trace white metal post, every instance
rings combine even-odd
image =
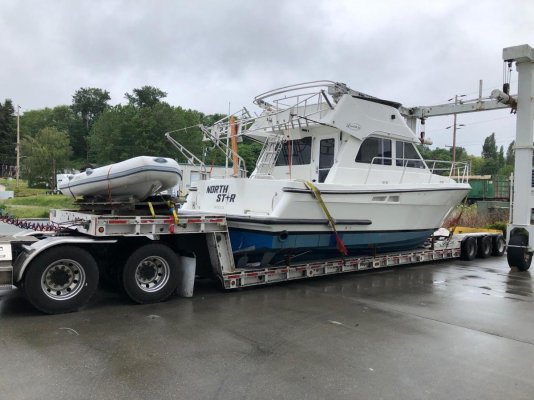
[[[532,198],[532,173],[534,128],[534,49],[527,45],[522,45],[503,49],[503,60],[508,61],[515,61],[518,73],[517,121],[516,127],[514,189],[512,216],[512,223],[509,227],[508,235],[513,228],[521,227],[527,230],[529,234],[529,248],[531,252],[534,242],[534,237],[531,224],[531,214],[533,205]]]

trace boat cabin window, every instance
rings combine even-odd
[[[396,166],[403,166],[415,168],[424,168],[424,164],[419,154],[412,143],[397,141],[396,144]]]
[[[292,153],[291,154],[291,165],[301,165],[310,164],[311,160],[311,145],[312,141],[311,137],[308,137],[300,139],[292,140],[286,142],[282,145],[282,149],[278,157],[276,162],[276,166],[285,166],[289,165],[289,161],[288,154]]]
[[[320,142],[319,165],[318,173],[319,171],[318,179],[319,183],[324,182],[331,168],[334,163],[335,147],[335,139],[330,138],[328,139],[322,139]]]
[[[386,139],[373,137],[370,137],[365,139],[361,145],[358,153],[356,157],[356,162],[363,163],[369,163],[385,165],[392,165],[392,142],[390,139]]]

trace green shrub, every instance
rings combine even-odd
[[[485,228],[490,229],[501,230],[503,233],[503,235],[506,235],[507,226],[507,222],[503,221],[498,221],[494,222],[485,226]]]
[[[475,204],[469,206],[464,204],[460,204],[449,214],[444,222],[443,227],[452,228],[459,226],[466,227],[499,229],[505,231],[506,229],[506,222],[502,222],[508,219],[508,211],[488,212],[480,211]]]

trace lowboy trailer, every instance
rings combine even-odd
[[[97,289],[99,282],[108,281],[120,285],[129,298],[136,303],[152,303],[164,300],[180,289],[184,296],[192,296],[195,275],[212,276],[226,289],[232,289],[342,273],[459,258],[470,260],[478,257],[502,256],[506,248],[503,235],[496,231],[459,233],[429,238],[424,248],[408,251],[307,262],[287,262],[281,265],[235,267],[226,218],[220,215],[176,216],[117,216],[65,210],[52,210],[50,220],[62,228],[53,234],[33,233],[25,236],[3,237],[0,241],[0,289],[20,288],[32,305],[43,312],[52,314],[76,311],[88,302]]]

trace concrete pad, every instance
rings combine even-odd
[[[503,257],[470,262],[452,261],[294,282],[230,292],[220,292],[211,281],[197,281],[193,298],[174,297],[162,304],[137,306],[115,293],[100,291],[89,307],[79,313],[47,317],[34,310],[18,291],[0,293],[0,394],[7,399],[193,399],[530,399],[534,396],[534,336],[533,285],[530,273],[510,271]]]

